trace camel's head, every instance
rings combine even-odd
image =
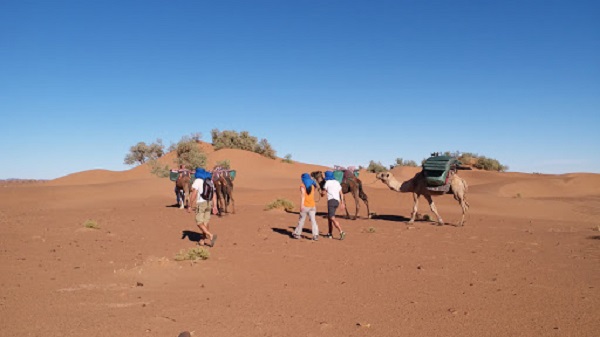
[[[380,180],[385,183],[389,181],[390,177],[393,177],[391,173],[389,172],[380,172],[376,174],[376,178]]]
[[[322,189],[325,182],[323,172],[321,171],[314,171],[310,173],[310,175],[317,183],[317,185],[320,191]]]

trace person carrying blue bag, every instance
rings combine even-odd
[[[317,186],[316,182],[312,179],[308,173],[303,173],[301,176],[302,185],[300,185],[301,199],[300,207],[299,222],[292,235],[296,239],[300,239],[307,214],[309,216],[312,226],[312,232],[313,240],[318,241],[319,231],[316,219],[316,205],[314,197]]]

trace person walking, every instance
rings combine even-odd
[[[203,236],[199,243],[201,245],[205,244],[205,240],[209,240],[208,247],[213,247],[217,238],[217,234],[212,234],[209,229],[209,222],[211,215],[211,208],[214,215],[218,213],[215,190],[211,174],[202,168],[197,168],[195,174],[195,180],[192,185],[191,198],[191,204],[196,205],[195,220],[198,227],[204,235]]]
[[[312,226],[312,232],[313,240],[317,241],[319,234],[318,226],[316,220],[316,206],[314,197],[317,185],[315,181],[310,176],[308,173],[303,173],[301,176],[302,185],[300,185],[301,201],[301,207],[299,217],[299,222],[293,233],[293,238],[300,239],[306,218],[307,214],[309,216]]]
[[[346,233],[342,229],[340,224],[335,217],[336,211],[339,205],[343,209],[345,208],[345,204],[341,186],[339,182],[335,179],[333,171],[325,171],[325,183],[323,187],[323,191],[327,194],[328,216],[328,234],[326,234],[326,237],[331,239],[332,237],[333,225],[339,230],[340,234],[340,240],[344,240]]]

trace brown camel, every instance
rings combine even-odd
[[[220,216],[223,212],[228,214],[228,209],[230,202],[232,206],[232,214],[235,214],[235,203],[233,197],[233,181],[227,171],[213,171],[213,182],[215,186],[215,190],[217,198],[217,207],[219,211]]]
[[[359,198],[364,202],[367,208],[367,218],[371,219],[371,214],[369,208],[368,198],[362,187],[362,183],[360,179],[356,177],[344,179],[341,184],[343,194],[351,193],[355,201],[355,216],[351,219],[355,220],[358,216],[359,210],[360,209]],[[310,174],[312,178],[316,180],[319,191],[322,193],[322,190],[325,183],[324,176],[322,171],[315,171]],[[350,215],[348,211],[348,207],[346,205],[345,209],[347,218],[350,219]]]
[[[181,201],[179,206],[182,210],[185,206],[190,212],[190,204],[189,206],[190,201],[191,179],[189,175],[180,174],[175,183],[177,188],[177,192],[181,197],[180,199]]]
[[[452,193],[462,208],[462,217],[459,226],[463,225],[465,221],[465,215],[470,205],[466,200],[466,194],[468,187],[466,181],[457,175],[454,171],[450,171],[448,180],[450,185],[450,190],[447,192],[430,191],[427,187],[426,179],[423,170],[415,175],[412,179],[400,183],[390,172],[383,172],[377,173],[376,177],[393,190],[402,193],[408,192],[413,193],[414,205],[409,223],[413,223],[417,214],[418,200],[419,196],[423,195],[428,202],[433,213],[436,215],[439,225],[443,225],[444,221],[439,214],[431,196],[447,193]]]

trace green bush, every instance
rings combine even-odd
[[[157,139],[154,143],[149,144],[149,145],[144,142],[140,142],[135,145],[130,147],[130,152],[125,156],[124,163],[127,165],[143,164],[149,160],[161,158],[164,154],[164,146],[161,139]]]
[[[507,166],[500,164],[498,160],[490,158],[486,158],[485,156],[480,156],[482,157],[479,157],[474,165],[476,168],[489,171],[494,171],[503,172],[508,170],[508,166]]]
[[[227,159],[224,160],[216,162],[216,165],[214,166],[219,166],[225,169],[230,169],[230,161]]]
[[[367,168],[365,169],[369,172],[376,173],[383,172],[387,171],[386,167],[380,162],[376,162],[372,160],[371,160]]]
[[[274,201],[266,205],[265,210],[279,209],[283,209],[287,211],[292,211],[295,207],[294,203],[286,199],[282,198],[279,198]]]
[[[200,167],[205,168],[207,160],[206,156],[200,149],[197,144],[197,142],[189,137],[183,137],[181,141],[175,145],[175,149],[177,157],[176,161],[178,165],[185,165],[189,169],[194,169]]]
[[[391,165],[391,168],[398,166],[402,166],[417,167],[417,163],[413,160],[404,160],[401,158],[396,158],[395,164]]]
[[[96,229],[100,229],[100,227],[96,221],[89,219],[85,221],[83,225],[84,225],[85,228]]]
[[[293,163],[292,156],[291,154],[287,154],[282,160],[282,162],[287,163],[291,163],[289,164]]]
[[[182,250],[178,253],[176,254],[175,259],[177,261],[181,261],[188,260],[192,261],[201,260],[207,260],[210,256],[210,252],[207,250],[203,248],[199,247],[195,247],[187,250]]]
[[[162,178],[169,177],[170,171],[170,169],[168,165],[166,165],[162,166],[156,159],[153,159],[148,161],[148,165],[150,166],[151,172],[153,174],[160,178]]]
[[[225,148],[238,149],[258,153],[264,156],[272,159],[276,159],[276,152],[268,142],[266,139],[261,139],[259,143],[257,138],[251,135],[246,131],[241,131],[239,134],[237,131],[229,130],[220,131],[214,128],[211,132],[213,146],[217,150]]]

